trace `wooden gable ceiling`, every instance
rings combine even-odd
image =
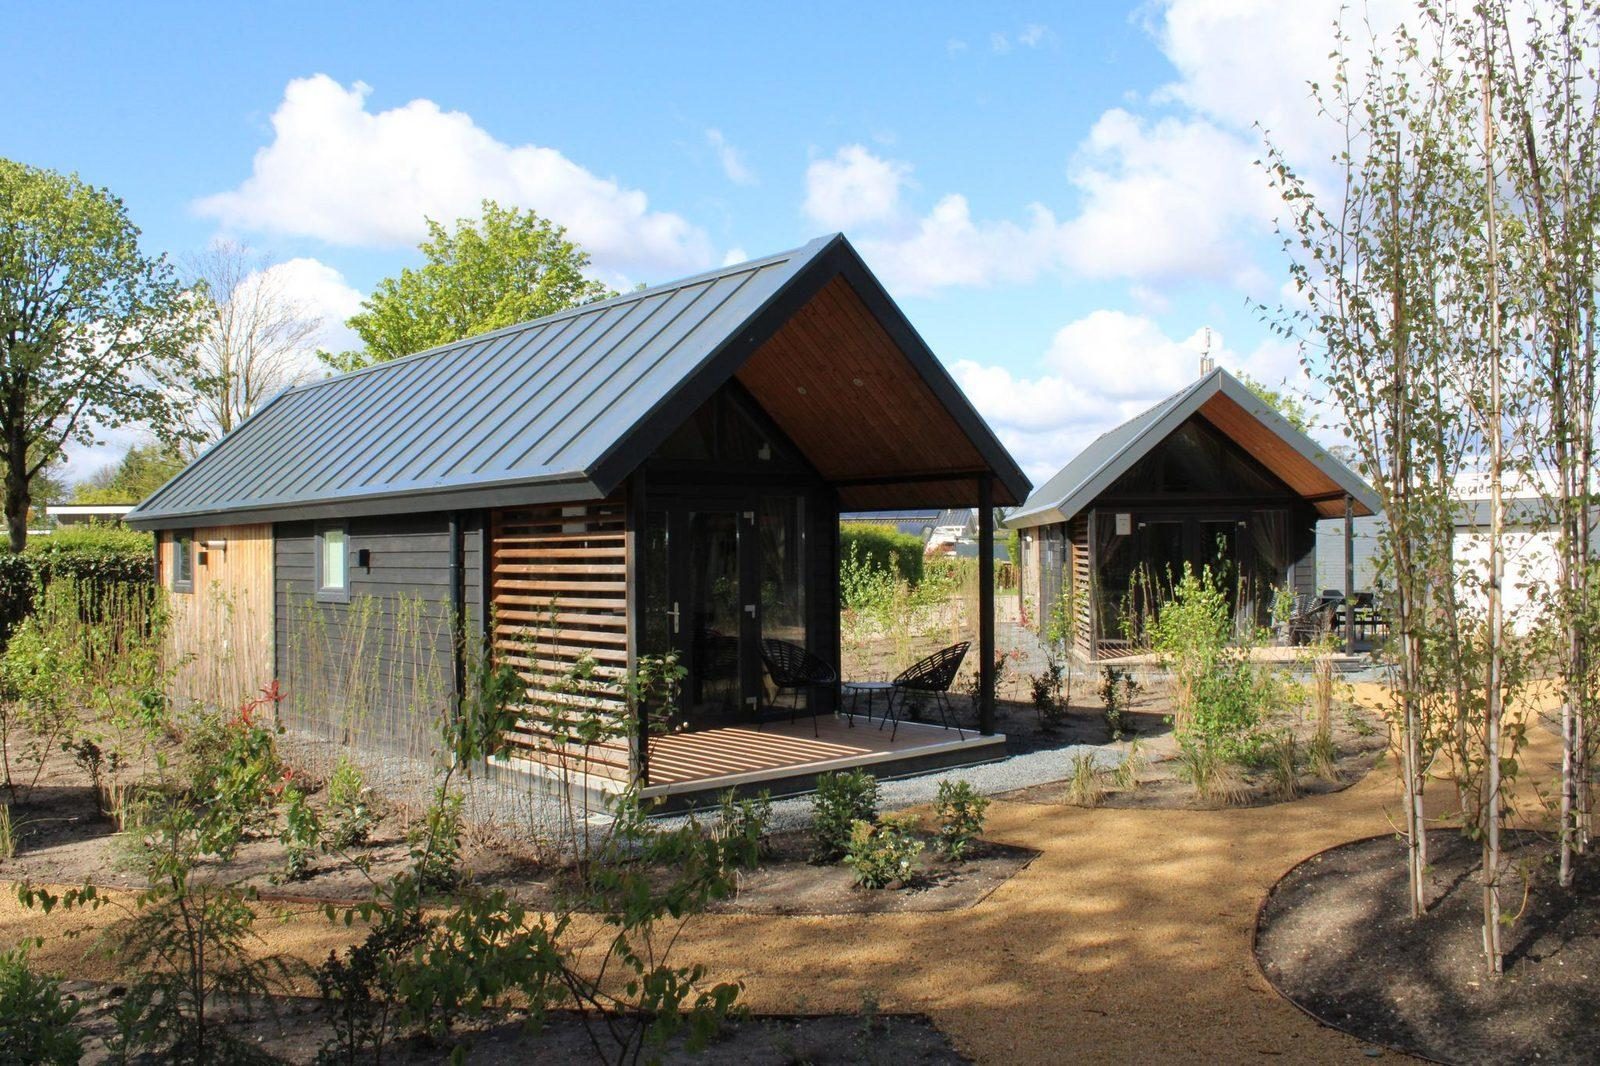
[[[843,276],[835,276],[744,363],[736,376],[825,479],[840,486],[841,503],[848,509],[883,509],[905,506],[957,506],[977,503],[977,474],[987,468],[982,455]],[[995,503],[1017,503],[997,480]]]
[[[1345,492],[1336,481],[1276,432],[1222,392],[1218,392],[1201,403],[1199,413],[1302,497],[1314,505],[1321,517],[1343,517]],[[1371,512],[1357,501],[1355,514],[1365,515]]]

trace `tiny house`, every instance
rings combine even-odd
[[[1067,623],[1078,652],[1091,660],[1125,655],[1137,644],[1140,612],[1154,610],[1186,565],[1198,571],[1207,566],[1230,586],[1241,626],[1267,623],[1280,589],[1305,598],[1317,593],[1316,532],[1318,520],[1372,515],[1379,509],[1375,494],[1357,475],[1224,370],[1207,368],[1199,379],[1134,418],[1100,436],[1005,519],[1008,527],[1019,530],[1023,595],[1035,601],[1037,619],[1050,620],[1069,589],[1077,612]]]
[[[283,687],[285,723],[347,743],[414,751],[461,694],[474,644],[519,670],[528,685],[527,711],[513,739],[520,769],[579,759],[587,777],[680,791],[783,778],[803,784],[825,768],[871,764],[896,771],[997,757],[988,701],[979,734],[910,731],[890,746],[874,730],[834,721],[839,691],[824,685],[795,696],[806,722],[795,727],[793,707],[774,714],[761,645],[781,639],[838,668],[838,532],[840,511],[977,506],[991,543],[994,508],[1022,502],[1030,485],[1001,444],[842,235],[791,251],[603,301],[284,392],[129,514],[129,524],[158,531],[160,576],[180,605],[174,652],[196,668],[219,656],[218,633],[247,644],[231,680],[276,678]],[[674,705],[648,718],[625,698],[625,680],[643,657],[673,653],[687,671]],[[575,753],[548,716],[565,703],[603,711],[621,725],[614,740]],[[360,706],[362,726],[330,721],[330,706]],[[982,664],[993,662],[992,602],[981,630]],[[593,667],[580,683],[572,675],[579,660]]]

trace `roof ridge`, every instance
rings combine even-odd
[[[731,277],[740,273],[753,272],[783,261],[801,256],[812,257],[843,235],[836,232],[815,238],[803,245],[773,254],[710,270],[662,284],[619,294],[536,318],[466,337],[427,349],[291,387],[283,392],[307,392],[324,386],[447,353],[452,350],[493,338],[508,336],[527,330],[682,289],[706,281]]]

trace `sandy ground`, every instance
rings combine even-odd
[[[1363,1043],[1318,1026],[1272,990],[1252,961],[1251,938],[1256,909],[1276,880],[1302,859],[1333,844],[1389,830],[1399,791],[1390,765],[1386,762],[1347,791],[1271,807],[1209,811],[1087,809],[995,801],[985,837],[1042,851],[1035,861],[973,908],[949,912],[816,917],[707,915],[692,922],[679,945],[680,959],[706,962],[712,978],[742,980],[749,1006],[757,1012],[855,1012],[870,998],[884,1011],[926,1012],[963,1053],[982,1063],[1225,1061],[1270,1055],[1295,1064],[1364,1060]],[[84,957],[85,941],[60,938],[66,929],[106,917],[25,912],[8,893],[0,901],[0,943],[43,935],[36,963],[78,977],[110,978],[101,959]],[[350,936],[308,911],[259,925],[268,947],[316,961]],[[1557,742],[1548,730],[1531,728],[1526,781],[1548,785]],[[1448,802],[1445,787],[1437,787],[1435,801]]]

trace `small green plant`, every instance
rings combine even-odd
[[[745,869],[754,869],[771,853],[768,837],[772,815],[770,792],[763,790],[757,796],[740,799],[731,788],[721,796],[713,830],[714,835],[730,847],[730,852],[739,866]]]
[[[1283,800],[1294,799],[1299,793],[1300,759],[1299,748],[1294,734],[1287,728],[1272,735],[1265,744],[1265,757],[1273,794]]]
[[[366,844],[378,820],[371,795],[359,766],[347,757],[341,757],[329,778],[327,789],[326,819],[328,844],[331,849],[341,851]]]
[[[463,798],[442,785],[436,790],[422,821],[411,829],[408,839],[414,869],[421,892],[445,892],[456,888],[461,882],[461,852],[463,832]]]
[[[321,824],[305,793],[298,787],[289,784],[283,793],[285,821],[279,838],[285,849],[285,867],[280,880],[289,881],[304,880],[311,875],[313,858],[322,844]]]
[[[1107,665],[1104,669],[1100,692],[1104,707],[1104,718],[1111,741],[1119,741],[1132,732],[1129,710],[1133,699],[1140,687],[1130,671]]]
[[[66,1066],[78,1063],[83,1053],[81,1034],[72,1026],[80,1005],[76,1001],[62,995],[56,979],[35,973],[29,966],[26,948],[0,952],[0,1062]]]
[[[0,801],[0,860],[9,860],[14,858],[17,852],[17,828],[13,821],[12,811],[10,802]]]
[[[1068,712],[1065,696],[1064,680],[1066,669],[1061,656],[1053,644],[1046,647],[1046,661],[1043,669],[1029,678],[1031,699],[1042,726],[1047,729],[1054,729],[1066,719]]]
[[[1144,760],[1140,750],[1139,740],[1132,740],[1122,759],[1112,772],[1111,781],[1113,789],[1123,792],[1131,792],[1137,789],[1139,781],[1138,775],[1144,764]]]
[[[1181,740],[1176,761],[1178,776],[1193,785],[1200,797],[1230,805],[1238,804],[1248,797],[1248,787],[1233,762],[1224,758],[1215,746],[1188,740]]]
[[[906,884],[914,877],[917,868],[916,861],[924,849],[924,843],[913,834],[910,819],[888,815],[875,824],[862,820],[854,821],[843,862],[853,870],[857,884],[870,889],[883,889],[894,883]]]
[[[935,815],[939,822],[939,848],[942,854],[951,861],[962,862],[983,831],[989,799],[979,794],[968,781],[945,780],[940,783],[934,807]]]
[[[874,823],[877,819],[879,787],[875,777],[863,770],[823,774],[818,778],[811,823],[812,861],[819,863],[835,862],[845,855],[849,848],[855,822]]]
[[[1092,807],[1098,806],[1104,797],[1105,791],[1104,773],[1098,765],[1093,752],[1079,752],[1073,756],[1067,787],[1068,802],[1079,806]]]

